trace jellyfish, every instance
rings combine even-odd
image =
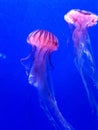
[[[4,60],[5,58],[6,60],[6,54],[2,53],[0,53],[0,59]]]
[[[56,130],[74,130],[74,129],[70,124],[70,123],[65,120],[63,116],[59,110],[56,99],[55,98],[53,87],[53,85],[51,77],[51,71],[50,73],[51,68],[49,67],[51,64],[50,59],[51,53],[57,50],[58,48],[58,40],[55,35],[50,32],[49,32],[45,30],[36,30],[32,32],[31,32],[27,38],[27,43],[28,43],[33,47],[31,48],[35,48],[33,59],[33,63],[28,74],[28,80],[31,85],[37,88],[39,96],[40,104],[41,108],[45,111],[45,113],[49,119],[52,123],[52,124]],[[30,56],[29,54],[27,57],[22,59],[21,61],[23,61],[27,60]]]
[[[94,58],[92,50],[90,38],[87,29],[92,26],[97,24],[98,18],[98,16],[97,15],[90,12],[84,10],[74,9],[72,10],[71,10],[66,14],[64,16],[65,21],[69,24],[74,26],[75,28],[73,32],[72,37],[74,43],[75,53],[75,64],[79,72],[86,90],[87,96],[89,100],[90,104],[91,107],[93,112],[97,112],[98,115],[98,96],[97,98],[98,92],[98,77],[97,70],[95,65]]]

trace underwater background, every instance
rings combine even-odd
[[[55,96],[60,110],[64,117],[76,130],[98,130],[98,117],[94,114],[92,114],[88,99],[85,90],[83,83],[74,63],[74,53],[72,37],[72,32],[68,25],[64,20],[64,16],[69,10],[74,9],[80,9],[90,11],[98,15],[98,0],[80,0],[82,1],[76,0],[0,0],[0,130],[54,130],[54,129],[51,123],[48,119],[44,112],[41,108],[39,102],[39,97],[36,88],[32,86],[28,83],[28,79],[26,74],[25,69],[21,64],[20,59],[26,56],[30,53],[31,48],[26,41],[28,34],[34,30],[39,29],[43,29],[47,30],[51,32],[57,36],[59,41],[59,46],[58,51],[52,54],[51,59],[54,67],[51,71],[53,80]],[[98,69],[98,24],[88,29],[91,40],[93,54],[96,66]]]

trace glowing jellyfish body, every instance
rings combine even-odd
[[[37,30],[35,31],[30,33],[27,39],[27,41],[33,48],[34,46],[36,47],[35,51],[33,64],[28,75],[28,79],[30,84],[34,86],[38,89],[39,97],[41,106],[45,112],[49,119],[52,123],[55,128],[55,129],[60,130],[74,130],[70,124],[64,119],[61,113],[58,108],[55,98],[53,90],[53,85],[51,81],[51,77],[50,72],[48,66],[49,68],[49,59],[50,55],[53,51],[57,50],[58,46],[58,39],[51,33],[47,31],[43,30]]]
[[[69,24],[73,24],[75,27],[75,29],[73,33],[72,39],[73,39],[76,52],[75,64],[79,71],[83,82],[88,96],[88,98],[93,110],[96,110],[97,114],[98,112],[98,103],[95,92],[95,90],[97,94],[98,92],[98,78],[96,68],[94,63],[93,56],[91,48],[91,44],[89,36],[87,30],[87,28],[97,24],[98,18],[98,16],[90,12],[89,12],[82,10],[76,10],[76,9],[69,11],[64,17],[65,21],[69,23]],[[89,80],[87,79],[90,79],[93,84],[93,86],[90,86],[89,84]]]
[[[40,79],[38,81],[39,76],[40,78],[44,76],[39,75],[42,74],[42,75],[46,73],[43,72],[41,70],[41,69],[46,70],[44,69],[42,69],[46,67],[47,67],[46,65],[48,61],[47,61],[50,55],[50,53],[56,50],[57,50],[58,46],[58,41],[56,37],[49,32],[41,30],[37,30],[29,34],[28,39],[27,37],[27,41],[33,48],[35,45],[36,49],[35,55],[34,57],[34,61],[33,68],[32,68],[28,79],[30,84],[32,84],[36,87],[37,87],[41,86]],[[39,72],[41,71],[43,73],[41,73]],[[44,67],[42,68],[42,65]]]

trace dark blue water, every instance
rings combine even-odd
[[[72,0],[28,0],[0,0],[0,130],[54,130],[52,125],[49,121],[45,114],[40,107],[38,94],[36,89],[28,84],[27,76],[26,76],[24,67],[21,65],[20,60],[23,56],[24,57],[29,54],[30,50],[30,46],[26,43],[26,39],[29,33],[36,29],[44,29],[49,31],[53,33],[58,37],[59,41],[59,48],[57,52],[53,53],[52,57],[52,61],[54,68],[52,71],[52,75],[54,86],[55,95],[59,106],[60,110],[66,119],[73,125],[76,130],[98,130],[98,120],[95,114],[91,114],[91,108],[89,104],[87,96],[80,76],[74,64],[74,54],[73,43],[71,37],[71,30],[68,25],[64,20],[64,15],[71,9],[77,8],[87,10],[98,14],[98,0],[84,0],[80,1]],[[92,44],[93,53],[95,60],[96,65],[98,68],[98,25],[90,28],[89,32]]]

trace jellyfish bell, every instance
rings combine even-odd
[[[98,16],[95,14],[91,12],[86,11],[84,10],[74,9],[72,10],[71,10],[66,14],[64,16],[65,21],[71,24],[72,24],[77,27],[83,27],[81,28],[85,27],[83,28],[88,27],[89,27],[97,24],[98,18]]]
[[[58,46],[58,40],[55,35],[45,30],[36,30],[32,32],[31,32],[27,38],[27,43],[29,43],[33,48],[34,46],[39,50],[43,48],[45,51],[45,49],[51,52],[57,50]]]
[[[71,10],[66,14],[65,13],[64,18],[67,23],[75,26],[75,29],[73,33],[72,38],[75,44],[74,43],[76,50],[77,48],[77,53],[80,54],[80,52],[82,49],[83,47],[84,49],[84,44],[83,44],[85,40],[85,46],[87,42],[86,41],[90,42],[89,41],[89,37],[88,39],[89,36],[88,35],[87,28],[97,24],[98,18],[98,16],[95,14],[91,12],[83,10],[75,9],[73,9]]]

